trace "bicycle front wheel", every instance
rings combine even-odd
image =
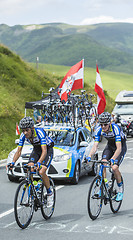
[[[33,187],[30,183],[30,186],[26,180],[23,180],[19,185],[16,192],[15,197],[14,204],[14,208],[15,218],[17,223],[20,228],[25,229],[30,223],[33,215],[34,209],[34,200],[33,191]]]
[[[116,201],[116,199],[118,191],[118,187],[117,182],[115,178],[113,178],[112,185],[110,189],[110,207],[113,213],[117,213],[119,210],[121,206],[122,202],[122,200],[120,201]],[[122,191],[124,194],[124,183],[122,187]],[[123,182],[123,179],[122,180]]]
[[[53,214],[55,206],[56,195],[54,183],[52,179],[50,177],[49,179],[50,183],[50,187],[53,194],[53,205],[50,207],[47,206],[47,190],[45,186],[44,185],[43,183],[42,185],[41,200],[42,203],[41,208],[42,215],[46,220],[50,218],[51,218],[51,217]]]
[[[94,178],[93,182],[91,183],[88,195],[88,200],[87,204],[88,208],[88,213],[91,219],[94,220],[98,217],[100,213],[102,208],[103,196],[103,186],[101,182],[101,178],[100,176],[96,176],[98,177]]]

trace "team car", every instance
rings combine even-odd
[[[90,175],[96,175],[97,171],[97,162],[92,162],[86,163],[85,159],[88,155],[93,145],[94,140],[89,130],[85,127],[78,127],[78,128],[67,126],[57,126],[51,125],[53,126],[44,126],[44,129],[47,133],[54,141],[54,148],[53,159],[49,168],[47,171],[48,176],[52,177],[53,179],[60,180],[58,179],[64,180],[68,180],[75,184],[77,184],[81,175],[89,174]],[[27,142],[23,145],[22,153],[20,157],[15,164],[15,166],[11,172],[7,167],[7,174],[10,181],[17,180],[25,176],[25,171],[23,167],[28,161],[31,152],[34,147]],[[12,162],[15,153],[17,149],[16,148],[10,152],[7,160],[7,164]],[[98,152],[92,158],[98,160]]]

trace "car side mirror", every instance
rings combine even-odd
[[[16,143],[18,146],[19,142],[19,139],[16,139],[15,141],[15,145]]]
[[[87,143],[89,142],[83,141],[81,143],[80,141],[79,147],[88,147],[89,144]]]

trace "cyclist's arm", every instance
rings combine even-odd
[[[115,138],[116,150],[114,153],[114,155],[112,157],[113,160],[116,160],[119,155],[120,154],[122,149],[121,140],[121,134],[120,129],[116,124],[112,124],[113,130],[115,134]]]
[[[121,142],[116,142],[116,151],[115,151],[113,156],[112,157],[113,161],[114,159],[115,161],[121,152]]]
[[[94,142],[94,144],[89,154],[89,157],[91,157],[96,153],[98,146],[99,142]]]
[[[20,146],[18,146],[17,150],[13,158],[13,162],[16,162],[21,155],[22,147]]]
[[[38,162],[42,163],[44,160],[47,154],[47,145],[41,145],[42,152],[40,157],[38,161]]]

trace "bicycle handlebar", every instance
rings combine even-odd
[[[37,169],[38,165],[36,164],[32,165],[34,166],[29,166],[28,164],[24,164],[24,166],[20,167],[22,166],[17,166],[13,165],[11,169],[10,168],[11,163],[9,163],[8,162],[7,167],[9,170],[9,172],[10,170],[13,175],[14,175],[12,170],[14,169],[12,168],[21,169],[19,168],[28,169],[32,174],[36,174],[36,173],[40,176],[41,176],[38,170]],[[33,168],[34,168],[34,172],[30,170]]]
[[[106,161],[102,160],[92,160],[89,162],[97,162],[99,164],[106,164],[110,166],[111,166],[111,164],[110,160]]]

